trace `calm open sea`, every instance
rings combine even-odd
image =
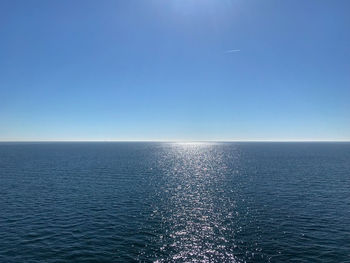
[[[350,262],[350,143],[149,143],[0,143],[0,262],[9,263],[16,262]]]

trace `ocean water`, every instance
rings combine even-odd
[[[150,143],[0,143],[0,262],[220,262],[350,262],[350,143]]]

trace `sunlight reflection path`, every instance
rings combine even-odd
[[[174,143],[170,145],[171,151],[168,150],[159,163],[164,169],[164,180],[167,181],[163,184],[162,195],[163,206],[162,215],[162,224],[165,232],[163,238],[163,246],[159,249],[168,255],[171,255],[171,259],[160,260],[157,262],[163,262],[171,260],[185,262],[210,262],[215,259],[220,259],[226,262],[238,262],[238,260],[234,255],[232,250],[235,246],[234,241],[227,238],[225,224],[221,218],[229,220],[232,215],[231,209],[234,209],[234,202],[227,202],[224,196],[220,196],[227,168],[223,160],[223,152],[218,151],[218,147],[211,147],[216,143],[204,143],[200,142],[190,143]]]

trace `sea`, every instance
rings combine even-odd
[[[151,142],[1,142],[0,147],[0,262],[8,263],[31,262],[255,262],[350,262],[350,143],[332,142],[199,142],[191,143]]]

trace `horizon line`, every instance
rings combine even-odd
[[[16,143],[21,142],[26,143],[26,142],[30,143],[51,142],[58,142],[56,143],[63,142],[61,143],[68,142],[73,142],[71,143],[78,142],[154,142],[177,143],[194,143],[199,142],[197,143],[214,142],[228,142],[226,143],[233,142],[350,142],[350,140],[331,140],[327,139],[323,140],[311,140],[307,139],[303,140],[296,140],[292,139],[290,140],[0,140],[0,143],[12,143],[10,142]]]

